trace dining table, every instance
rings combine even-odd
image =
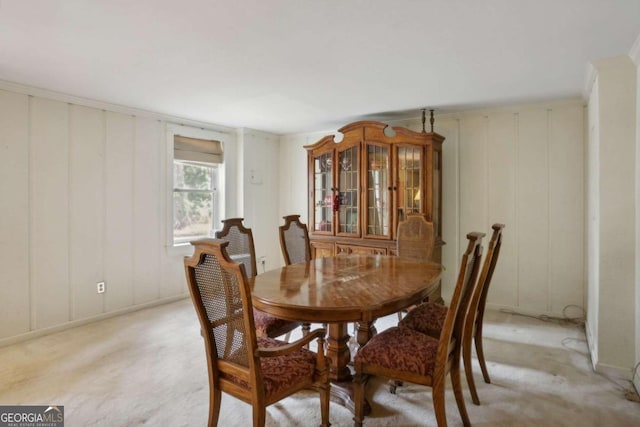
[[[261,273],[249,280],[254,308],[280,318],[304,322],[326,324],[328,328],[327,351],[332,399],[353,411],[352,378],[350,340],[348,324],[357,323],[356,343],[362,347],[376,332],[374,324],[375,319],[397,312],[426,300],[441,279],[444,267],[438,263],[388,255],[359,255],[351,254],[320,258],[305,262],[288,265]]]

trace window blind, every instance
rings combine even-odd
[[[209,140],[186,137],[178,135],[174,135],[174,160],[192,161],[210,163],[223,163],[223,152],[221,142],[216,140]]]

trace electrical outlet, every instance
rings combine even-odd
[[[105,292],[106,291],[106,287],[105,282],[98,282],[97,285],[97,293],[99,293],[100,294]]]
[[[260,256],[258,260],[262,268],[262,272],[265,272],[266,270],[266,257],[264,256]]]

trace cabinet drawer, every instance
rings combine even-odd
[[[334,244],[332,243],[310,241],[311,248],[312,254],[312,258],[316,259],[317,258],[330,257],[334,255]]]
[[[353,254],[376,255],[374,254],[387,255],[387,252],[386,248],[373,247],[359,246],[338,244],[336,246],[336,254]]]

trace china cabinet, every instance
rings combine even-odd
[[[373,121],[360,121],[343,126],[339,131],[342,136],[340,140],[334,135],[328,135],[311,145],[306,146],[308,153],[308,223],[313,257],[329,256],[344,253],[381,254],[395,254],[397,225],[410,213],[423,213],[434,225],[435,239],[434,260],[441,261],[442,229],[442,147],[444,137],[432,131],[418,132]]]

